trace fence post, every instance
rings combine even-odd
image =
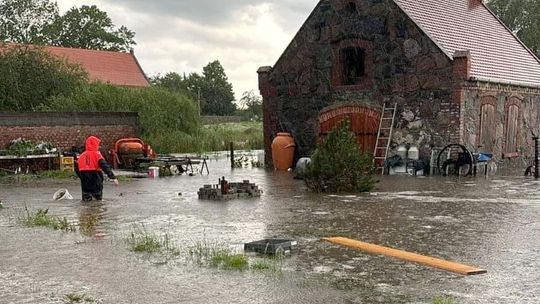
[[[236,167],[234,165],[234,151],[233,142],[230,142],[230,154],[231,168],[232,168]]]

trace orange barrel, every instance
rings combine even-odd
[[[293,166],[293,162],[295,150],[295,145],[293,137],[290,133],[278,133],[274,139],[271,145],[273,164],[275,169],[280,170],[287,170]]]

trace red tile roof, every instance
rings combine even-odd
[[[540,62],[502,22],[479,0],[394,0],[417,25],[430,36],[449,57],[453,58],[455,51],[471,50],[471,77],[498,82],[511,82],[529,85],[540,86]]]
[[[68,62],[80,64],[88,73],[91,81],[99,81],[116,85],[138,87],[148,87],[150,84],[138,62],[134,55],[130,53],[82,49],[58,47],[46,47],[46,50],[52,54],[66,59]]]

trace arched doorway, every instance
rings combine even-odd
[[[335,126],[344,120],[349,120],[350,124],[350,130],[354,133],[357,142],[363,152],[373,153],[375,147],[380,119],[380,111],[370,107],[358,105],[348,105],[333,106],[322,111],[319,115],[319,139],[323,139],[332,129]]]

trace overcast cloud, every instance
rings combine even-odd
[[[95,4],[102,10],[106,11],[116,25],[124,25],[136,32],[135,54],[148,77],[173,71],[179,73],[202,72],[202,67],[214,60],[220,60],[233,86],[238,100],[244,91],[255,90],[258,94],[256,70],[261,66],[273,65],[289,43],[318,1],[314,0],[230,0],[224,1],[206,0],[57,0],[62,13],[74,6],[91,5]]]

